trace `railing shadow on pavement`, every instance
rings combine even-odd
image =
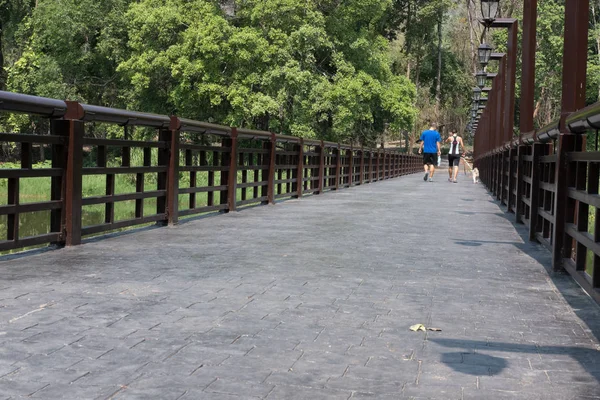
[[[506,213],[502,213],[505,218],[512,224],[522,241],[503,241],[483,240],[463,238],[453,238],[456,244],[464,246],[477,247],[486,245],[511,244],[536,261],[544,267],[553,283],[565,300],[571,307],[576,314],[587,326],[596,338],[600,340],[600,307],[595,302],[570,276],[566,271],[553,271],[551,265],[551,255],[543,245],[528,240],[528,233],[526,227],[515,223],[512,219],[513,214]],[[496,214],[500,215],[500,213],[491,213]]]
[[[480,376],[491,376],[501,374],[504,369],[510,365],[510,360],[481,353],[486,349],[492,352],[521,353],[545,356],[557,355],[562,356],[568,355],[580,364],[590,376],[588,380],[585,376],[578,376],[579,383],[587,383],[597,386],[597,393],[585,393],[590,396],[600,396],[600,385],[597,385],[600,380],[600,354],[598,350],[583,347],[554,345],[540,346],[534,343],[529,344],[463,339],[429,338],[428,340],[439,345],[450,348],[461,349],[461,351],[455,352],[443,353],[441,361],[454,370],[466,374]],[[464,360],[465,356],[474,358],[469,360]],[[568,370],[566,366],[561,372]]]
[[[517,241],[505,241],[483,240],[464,238],[452,238],[459,245],[476,247],[490,245],[511,244],[540,264],[546,269],[549,277],[562,297],[569,305],[573,311],[583,322],[596,339],[600,339],[600,307],[575,281],[566,271],[553,271],[551,264],[551,254],[545,247],[540,244],[528,240],[528,230],[524,225],[518,224],[514,221],[514,214],[506,212],[485,213],[504,217],[511,223],[521,240]],[[514,343],[493,342],[494,350],[499,351],[531,353],[560,354],[569,354],[584,367],[589,374],[595,378],[596,382],[600,384],[600,351],[588,348],[572,346],[543,346]],[[465,349],[488,345],[484,342],[468,340],[430,339],[432,341],[445,346]],[[460,372],[469,373],[470,367],[462,367],[451,362],[445,362],[451,367]],[[491,365],[496,366],[489,371],[493,371],[497,367],[497,373],[501,373],[502,361],[490,359]],[[451,353],[442,357],[442,361],[456,359]],[[595,358],[593,362],[586,358],[593,354]],[[474,372],[482,372],[479,370],[475,369]],[[460,371],[461,367],[465,371]]]

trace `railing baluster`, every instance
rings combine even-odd
[[[19,237],[19,215],[18,211],[14,211],[16,212],[7,215],[7,240],[18,241]],[[20,194],[19,193],[19,178],[8,178],[8,204],[18,206],[20,202],[19,201]]]
[[[193,166],[193,154],[191,149],[185,149],[185,166]],[[195,188],[197,185],[197,171],[189,171],[190,188]],[[189,197],[189,201],[188,206],[190,210],[196,208],[196,193],[190,193]],[[206,155],[205,151],[201,151],[201,164],[206,164]]]
[[[52,144],[52,168],[60,168],[66,171],[67,153],[67,144]],[[59,232],[64,236],[63,229],[65,221],[64,218],[66,217],[64,201],[60,209],[51,210],[51,219],[50,224],[51,228],[51,232]],[[63,176],[51,177],[51,200],[59,200],[64,199],[64,180]],[[51,135],[61,135],[60,126],[56,120],[51,120]],[[61,237],[61,245],[65,237]]]

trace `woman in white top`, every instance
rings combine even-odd
[[[451,136],[445,141],[450,143],[450,149],[448,155],[449,166],[448,170],[449,176],[448,181],[450,182],[457,183],[457,179],[460,161],[461,156],[464,156],[464,146],[463,141],[461,137],[457,135],[456,131],[451,131]]]

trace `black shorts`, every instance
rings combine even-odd
[[[423,153],[423,165],[437,165],[437,153]]]
[[[458,167],[459,165],[461,156],[459,155],[452,155],[450,154],[448,155],[449,167]]]

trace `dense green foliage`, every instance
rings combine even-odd
[[[407,137],[412,144],[422,129],[431,122],[438,122],[444,134],[450,129],[462,130],[467,121],[476,66],[474,55],[483,31],[477,20],[480,0],[247,0],[0,0],[0,89],[142,111],[176,115],[222,124],[268,130],[279,133],[371,145]],[[564,9],[564,0],[538,1],[538,33],[536,67],[536,125],[544,125],[556,116],[560,105]],[[588,74],[588,104],[600,97],[600,37],[598,0],[592,0]],[[26,128],[41,131],[48,128],[22,115],[0,119],[0,128],[14,130]],[[522,18],[522,0],[503,0],[501,17]],[[504,30],[495,30],[487,36],[497,51],[502,51],[507,40]]]
[[[88,0],[40,0],[36,3],[22,0],[17,8],[13,2],[2,4],[3,13],[9,17],[10,29],[3,30],[5,63],[4,87],[8,90],[50,97],[74,99],[95,104],[169,114],[174,112],[185,117],[232,125],[325,139],[374,143],[385,129],[392,134],[412,127],[416,114],[414,85],[403,75],[393,73],[388,41],[384,35],[393,30],[388,16],[393,8],[392,0],[353,0],[339,4],[333,1],[265,0],[235,1],[235,15],[228,15],[220,2],[205,0],[110,0],[99,2]]]

